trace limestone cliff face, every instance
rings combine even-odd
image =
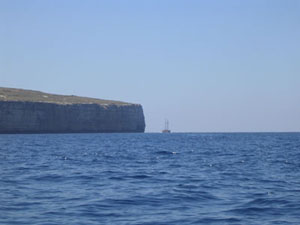
[[[65,133],[88,132],[144,132],[145,126],[144,116],[142,106],[137,104],[122,103],[118,102],[106,103],[93,103],[93,101],[88,103],[77,101],[70,103],[66,102],[63,104],[57,102],[35,101],[37,102],[27,101],[11,101],[7,95],[2,94],[0,89],[0,96],[6,96],[5,100],[0,99],[0,133]]]

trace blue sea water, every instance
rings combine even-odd
[[[300,224],[300,133],[218,133],[214,134],[194,133],[172,134],[53,134],[31,135],[0,135],[0,224],[41,224],[45,225],[60,224],[82,224],[86,225],[101,224],[208,224]]]

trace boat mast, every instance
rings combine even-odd
[[[162,133],[170,133],[169,126],[169,122],[166,118],[165,121],[165,126],[163,131],[162,129]]]
[[[165,121],[165,130],[169,130],[169,122],[166,118]]]

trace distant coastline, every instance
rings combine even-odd
[[[84,133],[131,132],[144,132],[145,128],[145,120],[142,106],[138,104],[82,97],[50,94],[36,91],[8,88],[0,88],[0,133]]]

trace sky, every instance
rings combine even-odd
[[[0,86],[37,90],[51,93],[83,96],[137,103],[142,104],[146,121],[146,132],[160,132],[163,128],[165,118],[169,120],[171,130],[175,132],[257,132],[300,131],[300,0],[205,0],[105,0],[42,0],[0,0]]]

